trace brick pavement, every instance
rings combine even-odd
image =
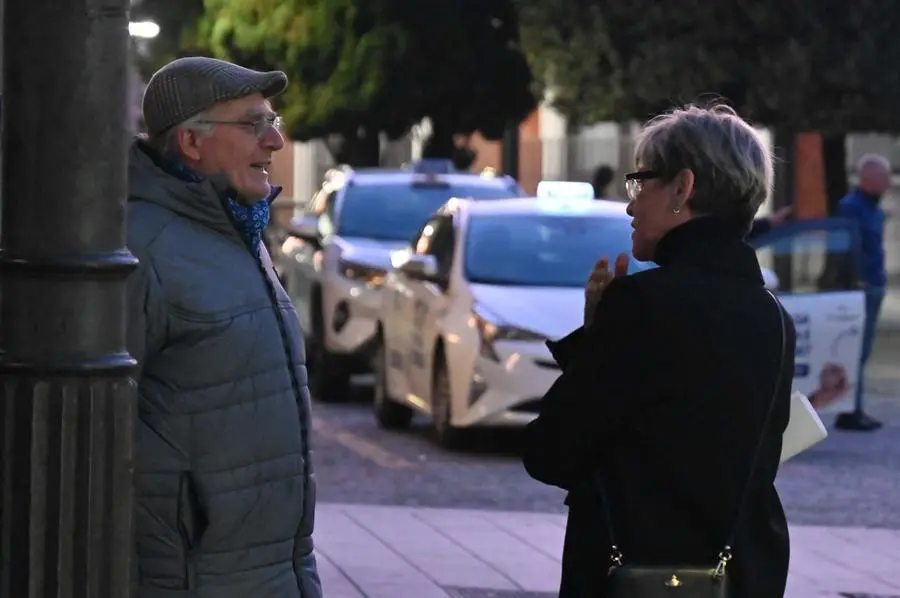
[[[553,598],[557,588],[565,519],[562,515],[509,512],[358,505],[320,504],[317,511],[316,544],[326,598]],[[792,526],[792,558],[787,598],[900,598],[900,530],[806,526]]]

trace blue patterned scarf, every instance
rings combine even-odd
[[[263,199],[250,206],[244,205],[237,200],[235,192],[229,191],[225,198],[233,218],[236,229],[253,253],[257,254],[263,233],[270,220],[270,197]],[[195,171],[181,162],[166,160],[164,164],[166,170],[172,175],[189,182],[201,182],[204,178]]]
[[[268,224],[270,216],[270,204],[268,198],[259,201],[249,206],[242,204],[230,195],[227,199],[228,206],[231,210],[236,228],[255,255],[258,251],[263,232]]]

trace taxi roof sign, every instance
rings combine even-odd
[[[594,189],[592,183],[573,181],[540,181],[537,186],[536,197],[542,199],[594,199],[595,195]]]
[[[442,159],[426,158],[413,163],[412,170],[417,173],[434,175],[441,174],[451,174],[456,170],[452,161],[447,159]]]

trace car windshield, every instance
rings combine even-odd
[[[514,197],[518,194],[514,189],[493,185],[457,185],[437,184],[421,185],[405,183],[393,185],[365,185],[351,186],[346,190],[341,209],[337,233],[342,236],[391,241],[409,241],[433,213],[453,197],[471,197],[477,199],[498,199]]]
[[[493,214],[471,216],[466,233],[464,267],[465,276],[470,282],[497,285],[559,287],[583,287],[597,260],[607,256],[612,263],[619,253],[626,252],[630,255],[632,230],[629,219],[599,215],[572,215],[536,214],[506,215]],[[654,267],[653,263],[639,262],[631,258],[629,271],[637,271]]]

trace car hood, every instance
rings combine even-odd
[[[583,324],[584,300],[584,289],[579,288],[523,287],[516,286],[473,284],[470,287],[475,303],[485,317],[492,318],[499,324],[511,326],[537,333],[551,340],[558,340]]]
[[[364,265],[387,269],[391,267],[390,256],[392,252],[409,247],[409,242],[403,241],[385,241],[352,237],[335,238],[336,244],[341,248],[341,257],[346,260],[356,262]]]

